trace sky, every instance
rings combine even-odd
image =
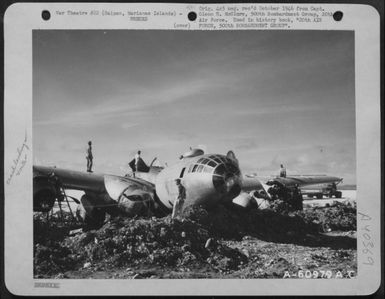
[[[346,184],[354,184],[356,179],[356,158],[354,72],[354,33],[345,31],[196,31],[130,30],[34,30],[33,35],[33,139],[34,163],[78,170],[86,170],[86,150],[88,141],[93,140],[94,171],[121,175],[128,170],[127,164],[138,150],[142,150],[142,156],[148,163],[156,156],[160,165],[177,162],[179,156],[191,147],[201,147],[208,153],[224,153],[233,149],[238,159],[243,173],[255,173],[259,175],[277,175],[281,162],[286,166],[288,174],[325,174],[343,177]]]

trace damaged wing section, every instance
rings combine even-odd
[[[280,199],[293,205],[297,209],[302,209],[302,200],[303,200],[300,188],[306,186],[326,184],[330,184],[334,183],[335,185],[341,182],[342,178],[324,175],[308,175],[284,177],[276,177],[263,180],[262,178],[258,178],[255,176],[246,176],[243,179],[242,193],[232,201],[233,203],[246,208],[256,203],[260,207],[269,205],[269,203],[277,199]]]
[[[243,179],[242,191],[240,195],[233,199],[233,203],[237,205],[242,207],[247,208],[251,206],[256,203],[260,207],[266,205],[266,201],[272,200],[269,194],[267,191],[269,187],[268,185],[263,183],[260,179],[253,177],[244,176]]]
[[[83,221],[86,227],[91,228],[96,228],[102,225],[104,221],[106,213],[114,216],[119,215],[125,215],[131,217],[145,215],[149,215],[154,205],[155,185],[138,178],[121,177],[112,175],[102,175],[69,170],[51,167],[34,166],[33,191],[33,204],[35,212],[48,212],[53,208],[55,201],[62,201],[63,196],[65,196],[65,189],[81,190],[85,193],[81,198],[76,213]]]
[[[33,166],[33,209],[37,212],[47,212],[52,209],[56,200],[61,200],[63,195],[62,193],[63,189],[68,189],[81,190],[86,193],[101,194],[105,192],[103,180],[104,180],[102,175],[91,174],[52,167],[37,166]]]
[[[152,209],[154,206],[154,197],[155,185],[140,179],[130,178],[126,178],[110,175],[105,175],[104,181],[107,192],[110,198],[116,202],[117,207],[121,213],[130,217],[139,216],[146,216],[150,214]]]

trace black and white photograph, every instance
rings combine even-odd
[[[112,278],[127,279],[152,278],[321,278],[355,278],[357,269],[356,208],[354,53],[354,33],[347,31],[228,31],[116,30],[33,30],[33,137],[34,278]]]
[[[381,277],[381,221],[380,46],[379,13],[372,6],[344,4],[287,4],[272,3],[222,4],[108,3],[19,3],[9,6],[4,15],[4,280],[8,293],[22,296],[131,295],[369,295],[379,288]]]

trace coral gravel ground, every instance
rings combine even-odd
[[[339,204],[335,206],[322,208],[310,208],[303,211],[290,212],[281,204],[277,204],[266,210],[244,210],[221,206],[209,211],[199,207],[187,208],[183,219],[171,219],[171,217],[144,219],[126,219],[122,218],[108,219],[100,229],[73,234],[69,233],[79,227],[79,223],[67,213],[63,220],[58,212],[47,220],[46,215],[35,213],[34,218],[34,278],[109,278],[114,279],[149,278],[323,278],[354,277],[357,269],[356,236],[356,208],[354,204]]]

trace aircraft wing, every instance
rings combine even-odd
[[[296,186],[300,187],[312,185],[322,184],[339,183],[344,179],[337,177],[333,176],[319,175],[303,175],[282,177],[262,176],[250,176],[246,175],[243,179],[243,185],[242,190],[246,192],[259,189],[263,186],[263,187],[275,185],[283,186],[288,188]]]
[[[89,191],[99,193],[105,192],[104,181],[104,175],[85,172],[76,171],[65,169],[53,167],[39,166],[33,166],[33,177],[48,177],[53,176],[57,177],[60,181],[61,186],[67,189],[72,189],[76,190]]]
[[[252,192],[254,196],[260,198],[269,199],[270,197],[268,190],[269,190],[271,186],[276,186],[280,187],[291,188],[295,186],[302,187],[311,185],[336,183],[337,184],[342,181],[342,178],[332,176],[320,175],[296,176],[280,177],[262,176],[244,175],[242,183],[242,191],[247,193]]]
[[[62,189],[71,189],[80,190],[85,192],[81,200],[82,204],[89,214],[93,214],[93,208],[100,208],[104,210],[108,213],[116,212],[116,207],[119,211],[138,210],[138,206],[144,205],[147,206],[147,202],[153,198],[155,185],[140,178],[123,177],[112,175],[97,174],[70,170],[53,167],[37,166],[33,166],[33,191],[34,211],[46,212],[52,209],[54,202],[62,196]],[[135,205],[131,203],[135,200]]]
[[[153,184],[142,179],[129,177],[122,177],[113,175],[99,174],[77,171],[53,167],[39,166],[33,166],[34,177],[45,176],[45,177],[56,176],[60,181],[61,187],[68,189],[81,190],[87,192],[103,193],[107,192],[115,195],[111,196],[115,198],[117,193],[119,193],[117,189],[125,189],[130,186],[131,187],[150,189],[154,187]]]
[[[342,178],[331,176],[322,175],[316,176],[312,176],[308,175],[310,176],[297,176],[277,177],[269,179],[266,183],[268,185],[279,185],[290,188],[291,187],[295,187],[293,186],[298,185],[298,187],[301,187],[310,185],[338,183],[342,181]]]

